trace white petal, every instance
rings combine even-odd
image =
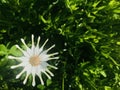
[[[40,37],[39,35],[37,42],[37,47],[39,47]]]
[[[50,70],[46,69],[46,70],[51,76],[55,76],[54,75]]]
[[[25,79],[24,78],[23,84],[26,84],[27,80],[29,76],[29,73],[27,73]]]
[[[32,56],[33,54],[33,49],[28,48],[26,51],[26,54],[27,52],[29,56],[28,57]]]
[[[26,64],[25,70],[26,68],[27,73],[32,73],[32,68],[31,64]]]
[[[36,69],[37,67],[32,66],[32,72],[31,70],[33,79],[32,83],[32,86],[35,86],[35,79]]]
[[[43,78],[42,80],[41,72],[38,76],[40,80],[42,85],[44,85]]]
[[[24,56],[23,56],[19,58],[22,62],[26,62],[30,59],[28,57]]]
[[[39,48],[39,50],[37,50],[37,55],[38,55],[43,51],[43,47]],[[37,47],[37,49],[38,49],[38,48]]]
[[[49,58],[49,60],[55,59],[59,59],[59,57],[53,57]]]
[[[23,64],[21,62],[20,64],[12,66],[11,65],[11,69],[17,68],[18,67],[23,66]]]
[[[7,57],[10,59],[21,59],[19,57],[9,56]]]
[[[48,55],[43,52],[39,55],[39,57],[41,60],[42,61],[48,61],[49,59],[49,55]]]
[[[47,42],[48,42],[48,38],[41,47],[43,49]]]
[[[36,46],[35,49],[34,54],[36,55],[40,55],[38,54],[42,51],[40,51],[38,46]]]
[[[41,68],[39,64],[38,66],[34,67],[36,68],[35,72],[38,76],[41,71]]]
[[[33,78],[32,85],[34,87],[36,83],[35,82],[35,74],[32,74]]]
[[[32,33],[32,46],[34,46],[34,35]]]
[[[35,85],[35,73],[32,73],[33,80],[32,83],[33,88]]]
[[[50,75],[48,75],[44,70],[43,73],[50,79],[51,79]]]
[[[17,45],[14,45],[27,57],[29,57],[29,54],[23,50]]]
[[[32,69],[31,65],[28,64],[25,68],[26,74],[26,76],[23,82],[23,84],[26,84],[28,78],[31,72],[31,67]]]
[[[31,54],[31,50],[26,44],[24,40],[25,39],[21,39],[22,42],[27,49],[26,51],[30,56]]]
[[[22,52],[24,52],[24,50],[23,50],[18,46],[20,45],[14,45]]]
[[[43,51],[39,56],[41,60],[42,61],[46,61],[54,59],[59,59],[59,57],[49,57],[52,56],[59,54],[58,53],[58,52],[51,54],[46,54],[46,51]]]
[[[32,68],[32,74],[35,74],[36,72],[36,68],[38,67],[32,66],[31,70]]]
[[[27,49],[29,48],[26,44],[24,40],[24,39],[21,38],[21,41]]]
[[[44,70],[47,68],[48,64],[47,62],[43,61],[42,61],[40,65],[41,69]]]
[[[58,55],[58,52],[54,53],[48,55],[50,56]]]
[[[56,67],[51,65],[47,65],[50,67],[55,69],[59,69]]]
[[[51,46],[51,47],[46,50],[46,52],[50,51],[51,49],[55,47],[55,44]]]
[[[25,68],[16,76],[16,80],[17,79],[25,72]]]
[[[31,46],[32,55],[36,54],[34,53],[35,49],[34,40],[34,35],[32,33],[32,48]]]
[[[40,54],[43,50],[44,47],[48,41],[48,38],[41,47],[40,49],[39,47],[39,53],[37,54]]]

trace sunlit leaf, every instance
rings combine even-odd
[[[47,86],[49,86],[52,82],[50,79],[47,79]]]
[[[104,77],[108,77],[107,76],[105,72],[106,71],[100,71],[100,72]]]
[[[45,88],[45,86],[41,85],[37,85],[37,88],[41,90],[44,90]]]
[[[17,49],[15,45],[11,47],[9,51],[9,54],[11,54],[15,56],[21,56],[22,53]]]
[[[112,88],[108,86],[103,87],[106,89],[104,90],[112,90]]]
[[[0,56],[8,54],[7,53],[7,49],[5,45],[1,44],[0,45]]]

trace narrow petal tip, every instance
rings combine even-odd
[[[48,66],[54,69],[59,69],[55,66],[49,65]]]
[[[16,66],[11,66],[11,70],[12,69],[16,68]]]
[[[55,55],[58,55],[60,53],[56,52]]]
[[[34,34],[32,34],[32,37],[34,37]]]
[[[19,48],[19,45],[14,45],[18,48]]]
[[[32,86],[35,87],[35,82],[32,82]]]
[[[21,76],[19,75],[17,75],[16,78],[17,79]]]
[[[13,59],[15,57],[11,56],[8,56],[9,59]]]
[[[48,55],[52,56],[57,55],[60,53],[56,52]]]
[[[53,57],[49,58],[50,60],[53,59],[59,59],[59,57]]]
[[[24,79],[23,83],[25,86],[26,83]]]
[[[59,57],[55,57],[55,59],[59,59]]]
[[[24,42],[24,40],[25,39],[21,38],[21,41]]]
[[[56,67],[54,67],[54,69],[59,69]]]
[[[41,83],[41,85],[44,85],[44,83]]]

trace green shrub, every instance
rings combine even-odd
[[[0,90],[4,90],[8,89],[13,90],[26,90],[27,88],[31,88],[31,90],[89,90],[119,90],[120,84],[120,60],[119,62],[120,56],[120,29],[119,31],[120,25],[120,2],[117,0],[58,0],[2,0],[0,2],[0,72],[1,70],[0,77]],[[36,39],[39,36],[41,36],[43,41],[47,38],[49,38],[49,45],[56,43],[56,48],[52,51],[58,51],[60,59],[54,61],[54,64],[57,64],[58,70],[54,70],[55,75],[51,80],[47,80],[43,87],[38,80],[36,87],[32,87],[29,83],[25,85],[22,84],[22,79],[14,79],[17,72],[16,70],[10,70],[10,66],[16,63],[16,62],[7,58],[8,55],[11,54],[19,55],[19,53],[14,46],[14,44],[21,44],[19,40],[22,38],[26,39],[28,44],[30,40],[31,34],[34,34]]]

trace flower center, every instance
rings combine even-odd
[[[39,56],[35,55],[37,56],[32,56],[29,61],[32,66],[38,66],[40,64],[40,60]]]

